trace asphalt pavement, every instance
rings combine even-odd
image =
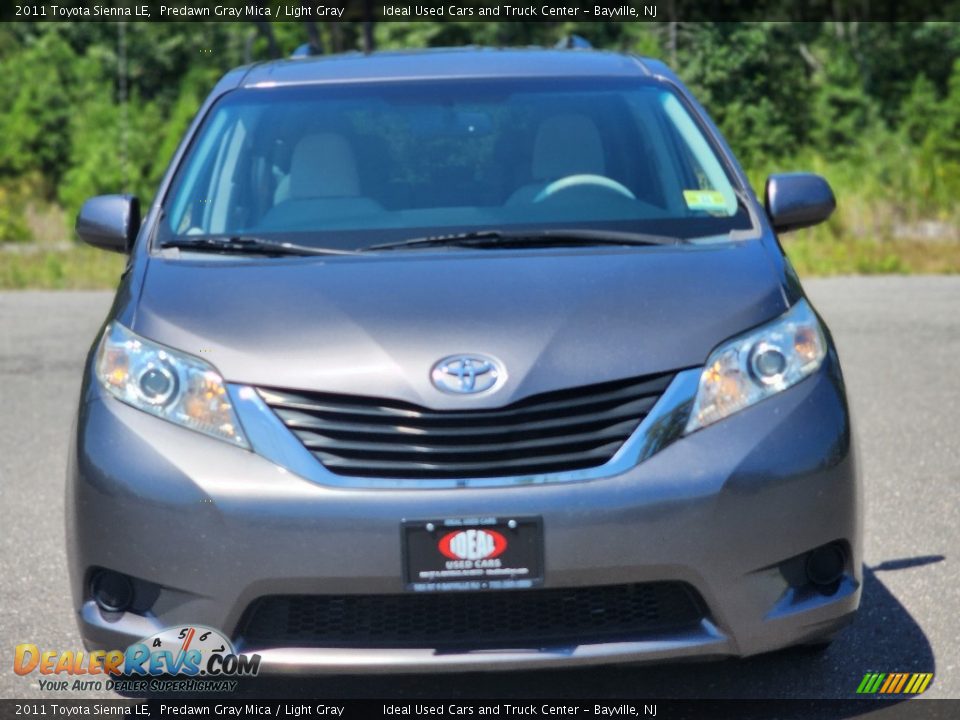
[[[935,677],[924,697],[960,698],[960,586],[957,566],[960,550],[960,277],[882,277],[810,280],[804,286],[837,338],[852,403],[866,493],[865,585],[862,608],[855,622],[822,654],[793,650],[740,660],[527,673],[307,679],[261,682],[248,693],[290,697],[433,697],[786,698],[851,698],[864,672],[935,672]],[[36,674],[23,678],[12,673],[14,645],[30,641],[45,649],[81,649],[68,594],[63,531],[63,480],[68,438],[77,399],[83,358],[111,303],[110,293],[68,292],[0,292],[0,698],[41,698],[114,697],[109,693],[41,693]]]

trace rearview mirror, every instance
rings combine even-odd
[[[75,226],[76,232],[83,241],[95,247],[115,252],[128,253],[132,247],[140,227],[140,204],[138,198],[132,195],[104,195],[91,198],[86,201],[78,214]]]
[[[826,220],[832,213],[836,206],[834,194],[828,182],[821,176],[810,173],[786,173],[772,175],[767,179],[765,194],[765,208],[775,230],[782,233],[818,224]]]

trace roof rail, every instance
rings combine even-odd
[[[591,43],[585,38],[576,34],[571,34],[558,41],[554,46],[557,49],[592,49],[593,47]]]

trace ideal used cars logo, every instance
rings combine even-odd
[[[91,676],[87,679],[62,680],[46,677],[39,680],[40,690],[108,690],[129,691],[152,690],[221,691],[235,689],[236,683],[229,678],[258,675],[261,658],[259,654],[238,654],[229,639],[215,629],[199,625],[170,627],[130,645],[125,651],[41,651],[36,644],[26,643],[15,646],[14,673],[23,676],[36,672],[43,676]],[[149,680],[172,675],[181,679],[168,681]]]
[[[475,561],[495,558],[503,553],[507,547],[507,540],[501,533],[494,530],[474,529],[467,529],[449,533],[440,539],[438,546],[441,553],[452,560],[464,560]]]

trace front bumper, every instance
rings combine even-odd
[[[164,422],[107,397],[92,383],[80,411],[67,482],[67,539],[73,598],[85,644],[92,649],[121,649],[167,626],[198,623],[221,629],[244,648],[236,632],[246,608],[260,596],[282,594],[402,594],[399,526],[402,519],[476,516],[541,516],[544,528],[545,586],[556,588],[674,580],[688,583],[700,593],[709,611],[698,627],[680,633],[573,646],[443,651],[428,648],[258,648],[264,671],[376,672],[497,669],[754,654],[821,637],[846,623],[858,606],[861,586],[859,486],[846,401],[834,354],[816,374],[787,391],[666,447],[623,473],[587,481],[492,488],[394,489],[324,485],[307,479],[257,455]],[[789,559],[836,540],[848,548],[847,569],[835,592],[826,595],[791,586],[780,567]],[[158,589],[148,611],[104,615],[90,598],[90,569],[105,568],[153,583]]]

